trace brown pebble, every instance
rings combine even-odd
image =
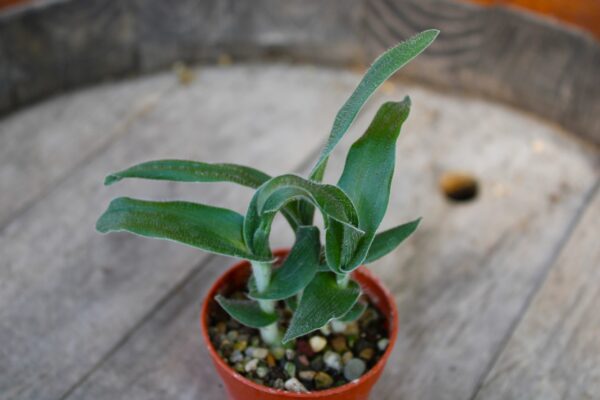
[[[342,357],[342,362],[345,364],[349,361],[354,357],[353,353],[350,351],[348,351],[344,353]]]
[[[367,361],[371,360],[373,358],[374,354],[375,353],[373,348],[367,347],[368,348],[364,348],[359,354],[359,357]]]
[[[276,364],[275,358],[269,353],[266,359],[267,364],[269,368],[273,368]]]
[[[216,331],[220,334],[225,334],[227,328],[227,324],[224,322],[218,322],[216,325]]]
[[[315,385],[317,389],[322,389],[329,388],[333,383],[333,378],[328,374],[324,372],[321,371],[316,373],[314,377]]]
[[[342,353],[348,350],[346,339],[343,335],[336,335],[331,341],[331,345],[334,350],[339,353]]]
[[[442,175],[439,182],[441,189],[448,199],[456,201],[463,201],[472,199],[477,195],[478,187],[477,180],[471,175],[466,173],[450,171],[452,172],[447,172]]]

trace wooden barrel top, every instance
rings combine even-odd
[[[132,181],[103,188],[103,176],[139,161],[166,157],[244,163],[272,173],[306,173],[323,143],[335,113],[361,76],[343,69],[296,65],[251,63],[187,70],[192,81],[183,85],[171,71],[99,86],[56,97],[11,114],[0,121],[0,358],[0,396],[4,399],[186,399],[221,400],[225,395],[201,342],[198,310],[209,285],[234,260],[209,255],[185,246],[121,234],[101,235],[94,231],[94,222],[114,195],[127,195],[156,199],[187,199],[230,207],[243,213],[251,192],[231,185]],[[405,81],[386,84],[371,101],[332,158],[327,180],[334,181],[342,166],[345,150],[366,126],[381,101],[411,95],[414,108],[399,140],[397,169],[385,227],[423,216],[423,223],[415,235],[392,254],[371,266],[395,295],[400,309],[400,336],[390,362],[372,397],[376,399],[510,399],[593,398],[600,392],[600,313],[598,222],[600,218],[598,151],[556,125],[504,105],[463,94],[452,94]],[[439,189],[438,180],[447,171],[463,171],[478,180],[479,194],[469,202],[451,202]],[[272,237],[274,246],[290,246],[292,233],[278,220]]]

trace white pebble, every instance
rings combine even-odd
[[[246,363],[244,367],[245,371],[247,372],[251,372],[256,370],[258,365],[258,359],[252,359]]]
[[[264,348],[254,348],[252,355],[253,358],[261,359],[265,359],[268,355],[268,350]]]
[[[327,344],[327,340],[321,336],[314,336],[310,338],[309,343],[313,351],[317,353],[321,351],[325,348]]]
[[[294,378],[291,378],[286,381],[285,380],[284,387],[289,391],[299,393],[305,393],[309,391],[304,387],[304,386],[298,379]]]
[[[380,351],[384,351],[387,347],[389,343],[389,340],[385,338],[381,338],[377,343],[377,346]]]
[[[331,351],[327,351],[324,355],[323,360],[326,366],[336,371],[340,371],[341,369],[341,357],[338,353]]]
[[[343,373],[345,378],[349,381],[352,381],[362,376],[366,369],[366,363],[362,360],[357,358],[353,358],[345,365]]]

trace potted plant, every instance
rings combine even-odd
[[[371,94],[391,75],[430,45],[439,32],[429,29],[387,51],[375,61],[337,115],[327,143],[308,178],[290,174],[273,177],[255,169],[235,164],[215,164],[178,160],[162,160],[146,162],[107,176],[105,184],[109,185],[126,178],[138,178],[187,182],[232,182],[256,189],[244,216],[228,209],[181,201],[157,202],[122,197],[113,200],[96,224],[99,232],[126,231],[144,236],[173,240],[210,252],[244,259],[223,275],[211,288],[202,308],[201,329],[211,356],[231,396],[236,399],[316,398],[337,399],[365,399],[382,370],[391,351],[397,332],[397,311],[393,300],[380,283],[362,266],[388,254],[417,228],[420,219],[377,233],[387,207],[395,161],[395,146],[401,126],[409,114],[410,99],[382,104],[365,134],[350,147],[343,171],[336,185],[321,183],[329,156]],[[272,220],[281,211],[295,233],[295,241],[290,250],[271,251],[269,240]],[[322,244],[319,229],[312,224],[316,209],[323,215],[324,239]]]

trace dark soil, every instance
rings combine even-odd
[[[296,391],[311,391],[322,390],[343,385],[361,376],[375,365],[385,351],[388,341],[387,324],[382,314],[363,296],[360,301],[368,303],[368,307],[357,321],[336,326],[329,323],[325,328],[296,339],[282,347],[271,348],[262,341],[258,330],[246,327],[234,320],[218,305],[212,307],[209,332],[212,343],[220,356],[238,373],[257,383],[275,388]],[[285,306],[284,302],[279,302],[277,310],[280,315],[280,327],[284,330],[289,324],[291,313]],[[243,297],[243,293],[236,293],[231,297]]]

